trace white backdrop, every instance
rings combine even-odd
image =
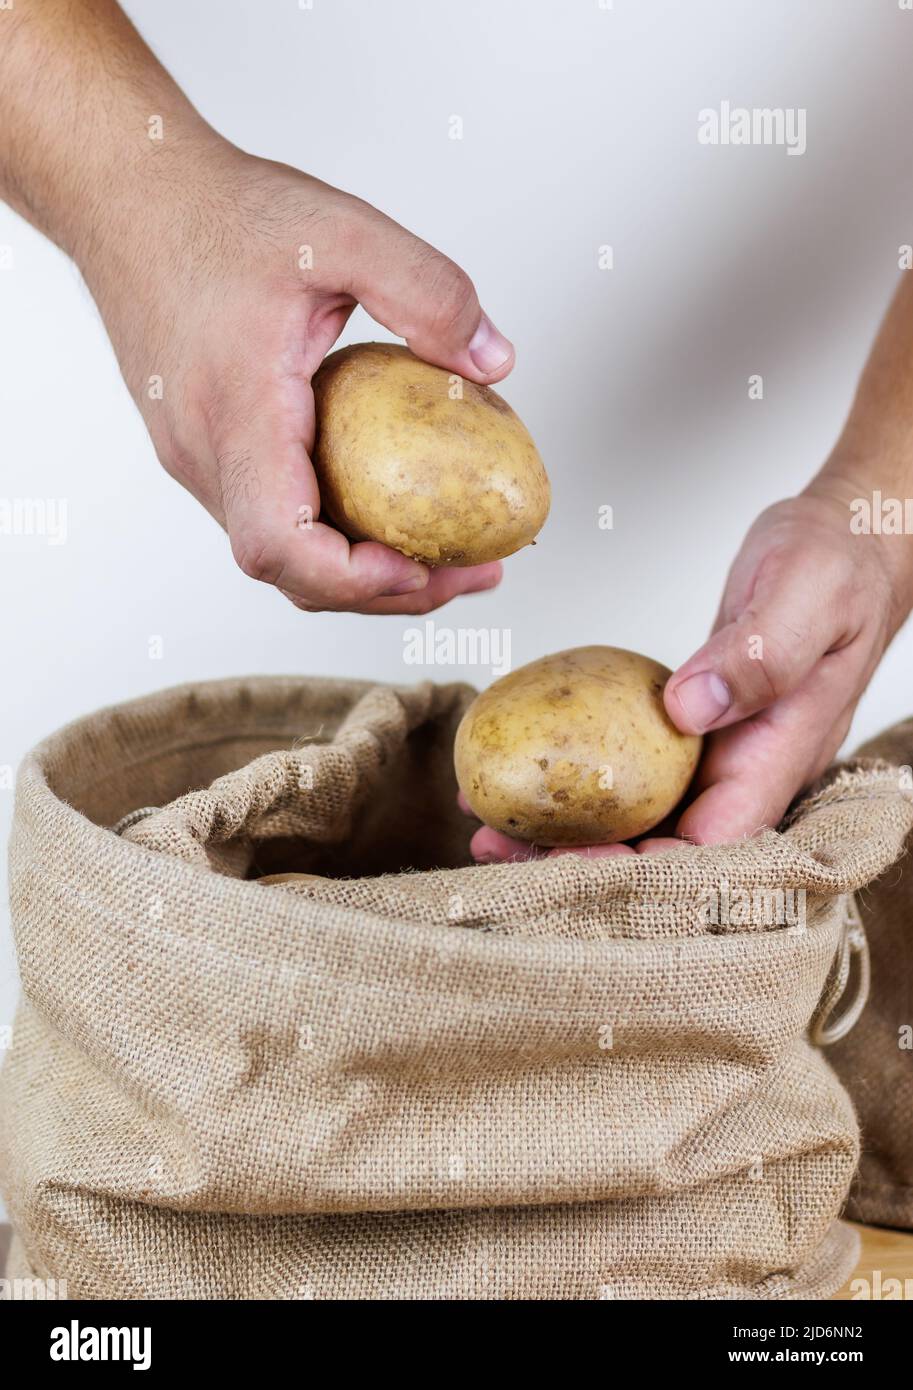
[[[489,313],[518,346],[518,367],[501,389],[533,431],[554,484],[553,514],[537,548],[511,560],[500,591],[458,601],[436,619],[451,626],[509,627],[514,665],[560,647],[596,641],[638,648],[674,666],[698,645],[711,621],[727,567],[746,527],[764,504],[796,491],[821,462],[836,436],[869,342],[898,275],[898,245],[913,241],[913,15],[891,0],[626,0],[402,0],[223,0],[133,0],[125,8],[207,118],[244,148],[300,166],[373,202],[465,265]],[[96,707],[179,681],[250,672],[336,673],[401,680],[427,675],[489,683],[489,670],[404,667],[404,619],[303,614],[235,570],[224,536],[197,504],[160,471],[85,289],[65,258],[9,211],[0,207],[0,246],[11,247],[0,275],[1,495],[67,499],[67,542],[0,536],[4,666],[0,769],[59,724]],[[791,158],[782,147],[705,147],[697,142],[698,112],[728,99],[735,105],[807,109],[807,152]],[[851,742],[912,711],[913,636],[900,635],[861,705]],[[0,923],[0,1026],[13,1018],[15,973],[6,915]],[[344,340],[385,335],[357,311]],[[748,400],[748,375],[763,374],[764,401]],[[615,530],[598,529],[598,507],[614,507]],[[614,269],[599,270],[598,247],[612,245]],[[13,794],[0,788],[4,840]],[[449,139],[450,116],[463,117],[464,139]],[[163,657],[150,660],[150,637],[162,637]]]

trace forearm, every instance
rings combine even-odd
[[[12,10],[0,12],[0,196],[80,263],[89,258],[94,243],[103,236],[109,247],[116,245],[120,231],[136,233],[136,210],[151,182],[168,176],[168,166],[186,152],[219,140],[186,99],[113,0],[19,0]],[[163,139],[150,138],[152,116],[160,118]]]
[[[913,274],[905,275],[885,317],[859,383],[850,414],[835,448],[811,488],[822,486],[848,502],[857,497],[869,497],[877,489],[886,497],[901,499],[913,497]]]

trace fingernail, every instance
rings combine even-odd
[[[386,597],[400,596],[417,590],[425,587],[428,581],[428,577],[426,573],[419,573],[406,580],[384,592],[381,596]]]
[[[469,344],[469,354],[476,368],[484,374],[489,375],[499,370],[511,356],[513,349],[509,341],[501,335],[483,312],[480,323]]]
[[[732,697],[728,685],[720,676],[712,672],[702,672],[686,679],[675,692],[691,725],[698,731],[704,731],[723,715],[732,705]]]

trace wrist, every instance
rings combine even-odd
[[[890,586],[894,605],[892,629],[896,631],[913,609],[913,488],[905,471],[893,462],[874,455],[865,459],[837,449],[803,491],[803,495],[814,499],[830,510],[838,525],[845,526],[848,540],[857,541],[864,538]]]
[[[66,200],[69,205],[56,240],[78,265],[91,289],[101,282],[117,284],[129,276],[137,261],[153,261],[159,251],[164,252],[184,221],[194,213],[219,161],[235,150],[204,123],[168,123],[162,141],[149,138],[148,127],[134,115],[134,124],[139,126],[125,139],[120,128],[116,137],[99,143],[100,156],[81,171],[78,188]]]
[[[874,485],[865,468],[860,466],[858,461],[833,454],[804,488],[801,495],[812,497],[837,510],[848,520],[858,499],[871,496]]]
[[[123,226],[147,216],[151,200],[143,185],[165,171],[173,155],[217,138],[150,51],[114,0],[44,0],[38,5],[24,4],[1,21],[0,63],[0,195],[81,265],[91,259],[93,242],[104,236],[112,243]]]

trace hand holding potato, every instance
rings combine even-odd
[[[228,531],[234,558],[247,575],[276,586],[300,608],[424,614],[459,593],[493,587],[501,576],[498,563],[436,571],[376,541],[353,543],[321,518],[321,500],[310,458],[315,426],[311,378],[358,303],[423,359],[479,385],[501,380],[513,366],[513,348],[483,313],[471,281],[457,265],[368,204],[287,166],[249,156],[216,134],[195,111],[112,0],[48,0],[6,8],[0,52],[0,194],[73,257],[97,302],[127,383],[164,465]],[[149,112],[161,113],[165,138],[149,139]]]
[[[803,496],[770,507],[751,528],[731,571],[711,639],[669,678],[663,696],[668,717],[683,734],[705,735],[703,756],[690,791],[692,799],[675,824],[675,838],[652,838],[638,842],[637,852],[666,849],[686,841],[703,844],[730,841],[778,824],[795,795],[824,771],[844,740],[857,702],[888,644],[913,603],[913,577],[908,538],[851,533],[848,502],[857,488],[819,479]],[[477,830],[472,842],[473,855],[482,862],[569,852],[597,855],[635,852],[631,846],[619,844],[533,848],[507,835],[501,823]]]
[[[400,345],[366,342],[332,353],[318,371],[313,382],[318,418],[318,435],[314,458],[325,513],[350,539],[379,541],[416,560],[435,567],[483,565],[506,557],[535,540],[549,510],[550,486],[532,438],[505,400],[490,388],[466,382],[420,360]]]
[[[700,755],[701,738],[678,732],[663,707],[663,691],[669,670],[639,653],[593,645],[543,657],[499,679],[469,706],[456,733],[454,756],[457,779],[468,807],[500,834],[540,846],[588,846],[619,842],[646,833],[672,812],[686,791]]]
[[[750,530],[731,569],[711,639],[675,673],[666,690],[666,708],[679,729],[707,734],[705,754],[694,785],[696,797],[679,821],[675,833],[699,843],[714,843],[752,834],[762,826],[777,826],[795,795],[823,772],[845,740],[857,703],[892,637],[909,611],[911,590],[910,539],[851,533],[849,506],[839,490],[819,481],[803,496],[781,502],[765,511]]]
[[[112,283],[107,266],[93,257],[86,269],[125,373],[166,470],[195,495],[228,532],[235,559],[246,575],[275,586],[300,609],[424,614],[458,594],[491,587],[501,576],[497,563],[440,572],[377,541],[351,540],[324,517],[320,489],[310,458],[316,429],[311,379],[358,301],[391,330],[405,335],[417,354],[479,384],[501,379],[513,364],[512,348],[487,322],[468,278],[455,265],[366,204],[287,168],[224,150],[211,157],[202,176],[210,188],[211,206],[196,206],[193,226],[165,207],[152,244],[161,260],[150,292],[148,267],[141,271],[145,292],[139,294],[129,272]],[[152,371],[164,378],[164,399],[151,401],[143,388]],[[299,268],[298,246],[308,243],[314,268]]]
[[[132,331],[125,339],[121,297],[103,288],[99,297],[129,382],[139,383],[150,366],[164,359],[166,379],[175,385],[160,404],[137,398],[166,469],[187,486],[228,531],[235,560],[247,575],[278,587],[297,607],[379,613],[425,613],[461,593],[489,588],[501,578],[498,563],[441,571],[376,540],[351,539],[327,517],[311,458],[316,429],[311,379],[358,301],[383,324],[406,337],[416,354],[478,384],[499,380],[513,365],[513,351],[483,316],[470,280],[455,265],[366,204],[294,171],[234,154],[226,159],[224,202],[231,205],[237,254],[228,262],[198,256],[199,229],[192,242],[169,247],[169,259],[183,268],[176,285],[164,276],[138,356]],[[301,271],[296,260],[299,241],[312,247],[313,269]],[[224,210],[217,212],[219,238],[225,238]]]
[[[892,638],[913,609],[913,540],[904,525],[874,525],[885,500],[900,510],[913,493],[911,380],[913,376],[913,278],[904,275],[875,343],[842,434],[820,472],[802,494],[768,508],[752,526],[731,569],[711,638],[670,679],[663,693],[668,716],[683,733],[705,735],[703,756],[691,792],[694,798],[677,820],[675,840],[642,839],[635,848],[641,852],[683,843],[718,843],[750,835],[764,826],[776,827],[795,796],[822,772],[841,746],[860,698]],[[528,856],[531,849],[486,826],[473,836],[473,853],[483,861]],[[585,850],[588,854],[633,852],[630,846],[611,844]]]

